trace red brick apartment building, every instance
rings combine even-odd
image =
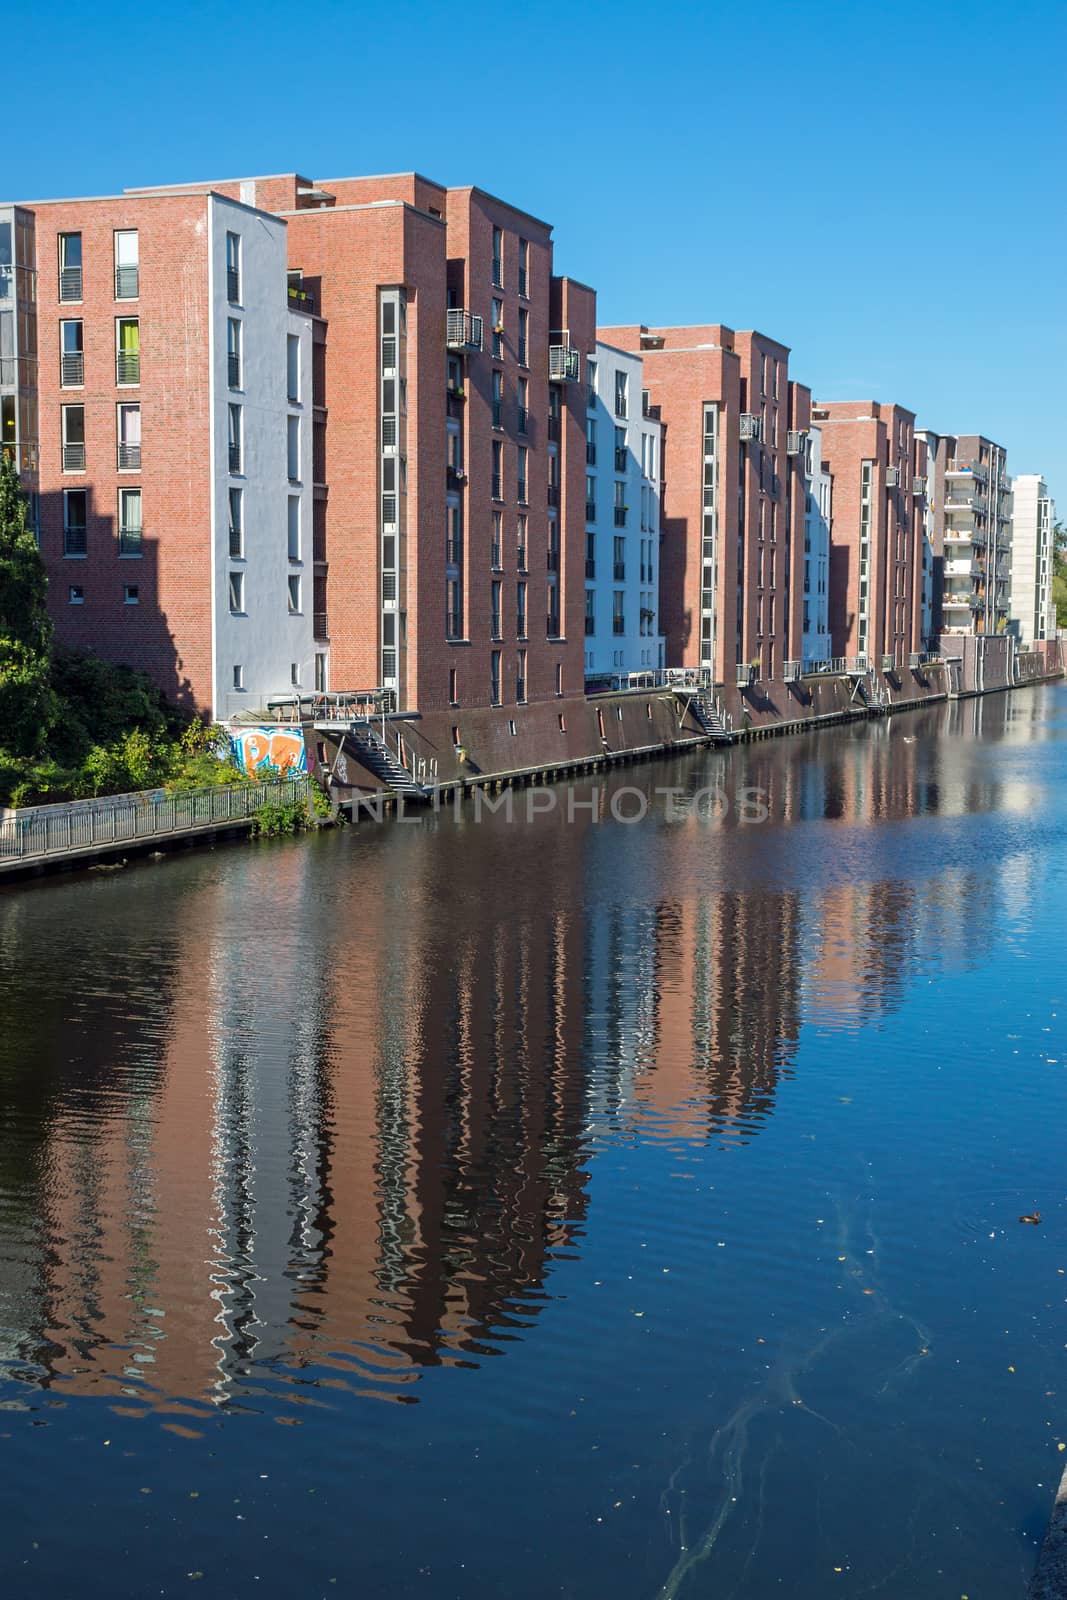
[[[821,432],[823,465],[832,473],[834,518],[829,571],[829,616],[833,655],[850,658],[865,657],[871,666],[906,665],[909,654],[923,649],[922,606],[922,558],[928,452],[924,439],[915,439],[914,414],[900,406],[866,400],[855,402],[814,402],[810,416]]]
[[[599,328],[601,340],[642,356],[648,404],[657,409],[664,426],[660,569],[660,625],[667,638],[667,664],[710,667],[716,681],[733,681],[738,665],[755,666],[760,678],[781,677],[788,661],[799,661],[802,651],[802,602],[805,495],[803,436],[810,424],[810,390],[788,379],[788,347],[755,332],[737,332],[722,325],[656,327],[634,326]]]
[[[583,356],[595,346],[595,292],[554,273],[550,225],[474,188],[446,188],[413,174],[319,182],[292,175],[133,191],[110,199],[0,206],[0,296],[9,281],[21,341],[0,374],[14,377],[15,423],[4,431],[34,498],[60,637],[149,669],[170,693],[218,716],[296,689],[389,687],[402,710],[522,703],[581,691],[583,682],[585,428]],[[21,222],[25,271],[3,270],[4,218]]]

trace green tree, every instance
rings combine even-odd
[[[1058,628],[1067,628],[1067,524],[1058,521],[1054,526],[1053,541],[1053,559],[1054,571],[1052,587],[1052,594]]]
[[[47,575],[27,519],[27,499],[10,457],[0,452],[0,741],[13,755],[26,756],[38,752],[57,716],[57,701],[50,684],[52,626],[46,607]]]

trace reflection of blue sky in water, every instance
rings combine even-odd
[[[355,1592],[493,1597],[608,1592],[629,1597],[899,1592],[917,1597],[1019,1591],[1058,1476],[1066,1260],[1062,1202],[1065,691],[1059,688],[614,774],[608,786],[748,784],[766,789],[772,819],[760,827],[667,820],[654,798],[641,825],[440,819],[188,857],[6,897],[0,907],[2,1152],[0,1156],[0,1395],[12,1530],[0,1565],[7,1594],[64,1594],[74,1546],[98,1553],[85,1593],[141,1595],[203,1570],[207,1592],[323,1593],[332,1576]]]

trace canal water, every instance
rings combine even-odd
[[[888,1595],[920,1600],[1022,1596],[1067,1444],[1067,971],[1067,687],[1057,686],[616,772],[601,782],[517,792],[495,815],[473,809],[137,863],[0,894],[0,1591],[6,1600],[144,1596],[643,1600]]]

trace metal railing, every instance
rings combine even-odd
[[[126,443],[119,441],[117,448],[117,465],[119,470],[139,470],[141,466],[141,444]]]
[[[265,805],[291,805],[308,796],[309,778],[305,774],[248,784],[219,786],[175,792],[150,791],[13,811],[0,820],[0,864],[63,856],[96,847],[150,839],[163,835],[207,830],[221,823],[244,820]]]
[[[226,272],[227,294],[228,301],[232,303],[240,303],[240,273],[237,267],[227,267]]]
[[[130,300],[137,299],[139,294],[139,265],[117,265],[115,269],[115,300]]]
[[[231,350],[227,355],[228,387],[236,389],[241,387],[241,369],[240,354]]]
[[[580,374],[580,357],[578,349],[565,345],[550,345],[548,353],[549,357],[549,381],[559,383],[578,382]]]
[[[228,449],[228,459],[229,471],[232,473],[241,473],[241,449],[240,444],[230,443]]]
[[[143,545],[143,528],[139,526],[123,526],[119,528],[118,543],[119,555],[136,556],[142,555]]]
[[[62,352],[61,357],[61,387],[75,387],[84,385],[84,352]]]
[[[85,556],[87,552],[87,528],[85,524],[65,526],[64,531],[64,556]]]
[[[59,301],[64,302],[80,302],[83,297],[83,286],[82,267],[63,267],[59,274]]]
[[[86,448],[84,442],[80,443],[64,443],[62,447],[62,466],[64,471],[84,472],[86,464]]]
[[[140,360],[139,351],[121,351],[116,352],[116,385],[137,385],[140,380]]]
[[[627,459],[628,453],[626,447],[614,449],[614,470],[617,472],[625,472],[627,468]]]
[[[558,443],[561,438],[561,417],[557,414],[550,413],[547,420],[547,436],[549,441]]]
[[[517,432],[522,435],[527,435],[529,430],[529,412],[528,408],[521,406],[517,406]]]
[[[483,318],[462,309],[452,309],[447,311],[446,320],[446,344],[448,348],[460,350],[466,349],[480,351],[483,345]]]
[[[614,526],[622,528],[626,527],[628,507],[615,505],[614,510]]]

